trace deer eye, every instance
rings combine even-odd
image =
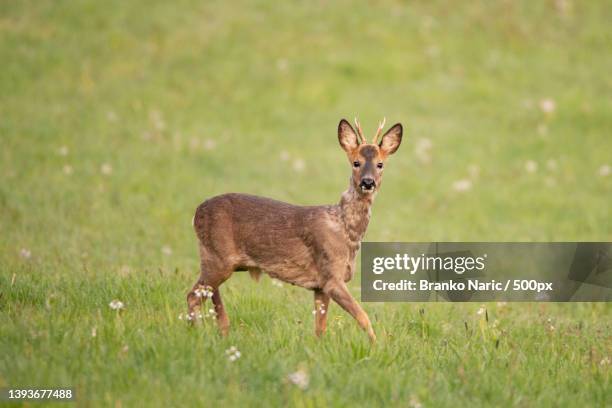
[[[355,161],[353,164],[354,167],[356,168],[360,167],[360,163],[359,161]]]
[[[383,164],[384,163],[380,162],[378,163],[377,164],[377,168],[381,169],[383,168]]]

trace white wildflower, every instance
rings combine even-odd
[[[313,310],[313,314],[316,314],[318,308],[318,312],[322,315],[326,313],[325,306],[323,303],[317,301],[315,310]]]
[[[231,346],[230,348],[225,351],[225,352],[228,357],[229,361],[233,362],[240,358],[241,357],[241,353],[235,346]]]
[[[91,337],[95,338],[97,335],[97,328],[94,326],[91,330]]]
[[[67,164],[63,166],[63,173],[67,175],[71,175],[73,172],[73,167],[71,165]]]
[[[166,245],[162,247],[161,251],[164,255],[168,256],[172,255],[172,250],[170,246]]]
[[[415,153],[419,161],[426,164],[431,162],[431,156],[430,151],[433,145],[430,139],[426,138],[420,138],[416,141],[415,148]]]
[[[603,165],[599,168],[598,173],[600,176],[605,177],[611,174],[612,170],[611,166],[607,164]]]
[[[285,71],[288,69],[289,63],[288,65],[288,60],[285,58],[281,58],[276,61],[276,63],[277,69],[280,71]]]
[[[609,357],[605,357],[599,362],[600,366],[610,365],[611,361]]]
[[[485,314],[486,310],[485,306],[484,305],[480,305],[482,306],[477,310],[477,315],[481,315]]]
[[[216,145],[216,144],[215,140],[211,139],[206,139],[203,144],[203,148],[208,151],[215,149]]]
[[[543,113],[550,114],[554,112],[556,108],[556,104],[554,100],[549,98],[547,98],[540,100],[539,105],[539,106]]]
[[[109,303],[109,307],[114,310],[119,310],[124,308],[124,303],[119,300],[115,299]]]
[[[62,147],[58,148],[58,154],[61,156],[67,156],[69,152],[69,148],[66,146],[60,146]]]
[[[213,295],[213,291],[212,287],[208,286],[202,286],[197,288],[194,292],[197,297],[203,297],[204,299],[211,298]]]
[[[288,374],[287,378],[289,382],[290,382],[299,388],[303,390],[307,389],[309,384],[309,375],[304,369],[300,369],[292,373]]]
[[[200,312],[196,313],[197,312],[189,312],[191,313],[179,314],[179,317],[178,315],[179,320],[193,321],[197,320],[201,320],[205,317]]]
[[[31,252],[29,249],[25,248],[21,248],[20,252],[20,256],[25,259],[30,259],[31,257]]]
[[[113,169],[111,165],[108,163],[104,163],[103,165],[102,163],[100,170],[103,175],[108,175],[112,174]]]
[[[304,160],[300,158],[297,158],[293,163],[293,169],[297,172],[301,172],[305,170],[306,165]]]
[[[529,173],[534,173],[537,171],[538,167],[537,163],[536,162],[532,160],[528,160],[525,164],[525,170]]]
[[[558,12],[563,16],[568,16],[571,12],[573,6],[572,5],[571,1],[567,0],[555,0],[554,5]]]
[[[471,189],[472,187],[472,181],[468,179],[462,179],[455,181],[452,185],[452,187],[455,191],[460,192],[465,192]]]
[[[279,287],[283,287],[283,285],[281,281],[277,279],[272,279],[271,282],[273,286]]]
[[[419,399],[414,395],[413,394],[410,398],[409,403],[409,407],[412,408],[422,408],[423,406]]]
[[[284,150],[280,152],[279,156],[280,160],[284,161],[288,161],[290,158],[290,153]]]

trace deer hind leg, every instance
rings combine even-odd
[[[205,279],[201,277],[188,294],[187,296],[188,312],[192,323],[197,321],[201,313],[200,309],[204,307],[205,301],[209,298],[211,298],[214,306],[214,313],[209,313],[215,317],[222,335],[227,335],[229,328],[229,320],[222,301],[219,287],[226,279],[221,280],[223,281]]]
[[[328,309],[330,298],[330,296],[319,289],[314,291],[315,315],[315,332],[316,336],[320,337],[324,333],[326,329],[326,325]]]
[[[208,297],[212,297],[213,291],[211,286],[206,284],[206,282],[200,278],[188,293],[187,296],[188,312],[188,316],[189,320],[193,323],[199,318],[201,311],[202,306]]]
[[[205,250],[201,246],[200,250],[201,258],[201,273],[200,277],[187,296],[188,310],[191,322],[197,321],[197,319],[200,315],[200,309],[204,306],[204,302],[211,297],[214,305],[214,314],[217,320],[222,335],[226,335],[229,329],[229,319],[222,302],[219,290],[219,286],[229,278],[233,272],[231,268],[204,255]]]
[[[325,292],[328,293],[331,298],[356,319],[361,328],[366,331],[372,343],[377,340],[368,316],[356,300],[353,298],[344,282],[336,281],[332,281],[326,285]]]
[[[230,323],[229,318],[225,310],[222,300],[219,287],[213,293],[212,299],[215,309],[217,323],[222,336],[227,336],[229,331]]]

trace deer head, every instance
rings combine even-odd
[[[368,143],[364,135],[360,124],[355,117],[356,131],[347,120],[342,119],[338,126],[338,138],[340,145],[346,153],[352,168],[351,184],[354,189],[361,194],[372,194],[380,188],[386,159],[399,148],[402,138],[403,127],[400,123],[394,125],[384,133],[380,141],[378,139],[384,127],[385,119],[379,125],[376,133],[371,143]]]

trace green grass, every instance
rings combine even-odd
[[[348,183],[349,167],[334,133],[339,119],[357,115],[370,133],[380,118],[405,124],[404,143],[388,165],[366,241],[534,241],[611,240],[612,176],[603,176],[612,150],[612,64],[609,2],[471,2],[361,3],[195,2],[43,1],[0,1],[0,386],[76,386],[79,406],[406,406],[491,405],[514,406],[605,406],[611,404],[612,308],[607,304],[486,304],[489,321],[476,313],[480,304],[364,304],[380,340],[373,348],[348,315],[332,305],[328,335],[321,340],[314,339],[311,294],[299,288],[272,286],[268,278],[255,285],[246,274],[236,274],[222,289],[233,327],[229,338],[220,338],[211,321],[194,330],[177,318],[185,309],[185,295],[198,276],[197,246],[190,222],[195,207],[208,196],[231,191],[249,192],[301,204],[335,203]],[[307,370],[311,383],[304,391],[286,381],[288,373]],[[234,344],[243,356],[229,363],[224,351]],[[127,307],[119,315],[107,306],[112,299],[121,299]],[[472,184],[467,192],[454,191],[453,182],[466,179]],[[540,106],[547,100],[554,101],[554,111],[546,113]],[[20,255],[22,248],[32,251],[29,260]],[[358,296],[358,275],[350,288]],[[426,155],[416,146],[431,145]],[[537,171],[526,171],[533,161]]]

